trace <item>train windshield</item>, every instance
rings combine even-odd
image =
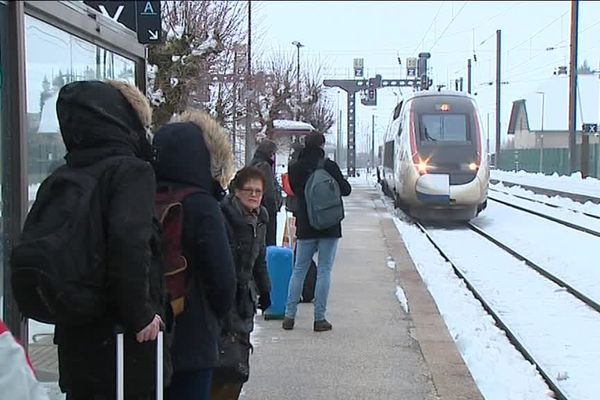
[[[470,142],[470,136],[468,130],[468,123],[466,114],[422,114],[420,117],[419,130],[421,142]]]

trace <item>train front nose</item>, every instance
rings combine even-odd
[[[469,206],[477,204],[481,198],[481,183],[478,176],[470,175],[468,181],[466,176],[461,179],[457,179],[453,174],[426,174],[421,176],[417,179],[415,188],[417,199],[425,205],[449,206]]]

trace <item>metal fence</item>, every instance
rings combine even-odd
[[[556,173],[560,175],[570,175],[569,149],[520,149],[518,150],[502,150],[499,156],[498,169],[513,171],[541,172],[550,175]],[[589,154],[588,165],[590,177],[600,178],[600,144],[589,144]],[[581,160],[581,145],[576,145],[576,170],[580,172]]]

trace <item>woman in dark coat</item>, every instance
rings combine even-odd
[[[256,305],[264,311],[270,306],[270,293],[271,285],[266,265],[266,250],[265,239],[269,216],[265,208],[260,205],[265,186],[265,178],[260,169],[253,167],[245,167],[238,172],[232,183],[233,192],[221,204],[227,223],[231,249],[236,267],[237,287],[235,305],[222,321],[220,363],[220,367],[215,369],[211,393],[212,400],[233,400],[238,398],[243,384],[249,378],[249,367],[250,335],[254,326],[253,321],[256,310]]]
[[[80,81],[63,86],[58,95],[57,112],[61,133],[67,150],[66,163],[68,167],[77,168],[93,165],[101,161],[106,163],[106,168],[98,180],[99,193],[105,201],[105,216],[106,246],[97,255],[107,270],[106,297],[108,305],[103,315],[88,323],[76,326],[58,324],[55,328],[55,342],[58,346],[58,353],[61,390],[67,393],[67,400],[104,398],[113,399],[116,392],[115,326],[125,328],[125,391],[127,399],[146,399],[155,393],[156,335],[165,316],[165,298],[163,274],[156,249],[157,233],[153,225],[155,186],[155,177],[150,162],[152,155],[151,146],[145,133],[151,121],[151,109],[145,96],[136,87],[120,82]]]
[[[175,322],[172,355],[174,373],[169,394],[171,400],[204,400],[209,398],[212,371],[218,361],[218,343],[220,335],[220,319],[224,317],[232,306],[235,294],[235,271],[223,216],[219,205],[224,193],[223,187],[229,182],[233,168],[233,157],[227,134],[208,114],[196,111],[183,113],[175,122],[165,125],[156,133],[154,144],[157,149],[157,160],[155,164],[158,191],[191,188],[196,191],[183,198],[183,223],[182,240],[183,254],[188,262],[188,285],[183,312],[175,318]]]

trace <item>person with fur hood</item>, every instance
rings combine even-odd
[[[155,164],[158,191],[191,188],[196,189],[183,199],[183,228],[181,240],[184,255],[188,261],[188,285],[183,312],[175,318],[173,342],[171,350],[174,371],[169,394],[172,400],[208,400],[213,369],[217,365],[220,331],[220,320],[228,313],[234,302],[236,286],[235,269],[229,245],[225,222],[219,203],[225,196],[224,188],[228,184],[233,172],[233,155],[227,135],[219,124],[206,113],[198,111],[187,111],[159,129],[154,138],[154,145],[157,151],[157,160]]]
[[[122,82],[76,81],[62,87],[57,98],[57,114],[61,133],[67,152],[65,157],[67,168],[79,169],[97,165],[102,167],[98,180],[98,194],[104,217],[103,226],[104,244],[95,254],[106,269],[106,306],[93,320],[81,325],[56,324],[54,341],[58,345],[59,383],[68,400],[114,399],[116,391],[116,326],[124,327],[125,363],[125,393],[127,399],[148,399],[155,393],[156,339],[165,316],[166,295],[162,270],[157,252],[158,231],[153,223],[155,190],[155,175],[150,163],[153,154],[147,131],[151,121],[151,110],[148,100],[136,87]],[[167,356],[165,360],[165,372],[170,370]]]

